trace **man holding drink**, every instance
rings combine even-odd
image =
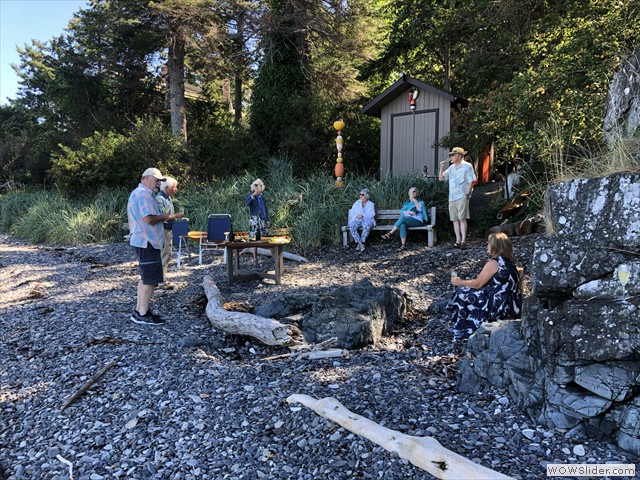
[[[453,223],[454,230],[456,237],[455,248],[466,249],[466,239],[468,227],[467,221],[470,217],[469,208],[469,202],[476,176],[473,166],[464,160],[465,155],[469,152],[460,147],[455,147],[449,153],[449,160],[453,163],[446,169],[447,161],[441,161],[439,171],[439,181],[449,180],[449,212],[450,218]]]

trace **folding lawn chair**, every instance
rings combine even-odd
[[[220,244],[225,241],[225,233],[232,231],[232,222],[230,214],[211,214],[208,216],[207,227],[207,238],[201,237],[199,243],[199,264],[202,264],[202,254],[203,250],[215,248],[220,248]]]
[[[181,266],[181,250],[184,245],[190,260],[190,253],[187,241],[188,240],[189,220],[187,217],[183,217],[183,218],[175,220],[172,231],[173,242],[173,246],[178,246],[177,266],[178,270]]]

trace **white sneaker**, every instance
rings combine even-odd
[[[362,242],[359,246],[360,248],[360,252],[364,252],[365,250],[365,246]]]

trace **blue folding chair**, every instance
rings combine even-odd
[[[213,248],[220,248],[220,244],[225,241],[225,233],[232,231],[232,220],[230,214],[211,214],[208,216],[207,227],[207,238],[201,238],[199,244],[199,264],[202,264],[202,251]]]
[[[189,220],[187,217],[183,217],[183,218],[175,220],[172,231],[173,246],[178,246],[177,266],[178,270],[181,266],[181,250],[184,245],[190,260],[190,252],[188,246],[187,240],[188,238]]]

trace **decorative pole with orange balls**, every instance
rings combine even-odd
[[[337,130],[336,145],[338,151],[336,163],[334,171],[337,178],[336,183],[337,186],[340,187],[344,186],[344,167],[342,155],[342,152],[344,140],[342,136],[342,131],[345,127],[345,122],[341,119],[334,122],[333,125],[334,129]]]

